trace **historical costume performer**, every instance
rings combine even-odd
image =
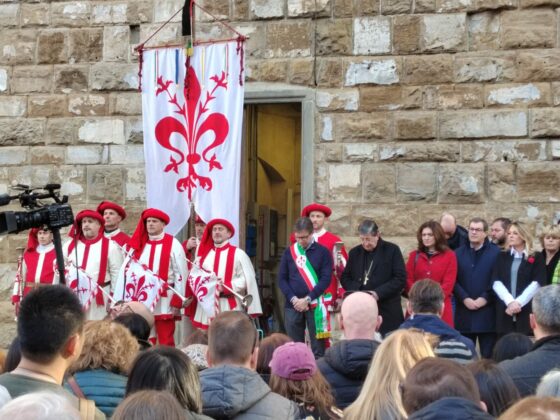
[[[124,247],[130,239],[130,236],[120,230],[120,224],[127,216],[124,208],[113,202],[109,201],[103,201],[97,206],[97,211],[101,214],[105,221],[104,232],[104,236],[116,242],[120,247]]]

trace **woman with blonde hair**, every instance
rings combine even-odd
[[[402,419],[407,417],[406,412],[402,404],[400,386],[407,374],[417,362],[428,357],[435,357],[433,347],[437,338],[423,332],[412,329],[394,331],[384,340],[375,353],[372,363],[360,393],[356,401],[344,411],[344,419],[352,420],[371,419]]]
[[[96,405],[107,417],[111,417],[116,407],[124,398],[127,380],[127,375],[134,359],[139,350],[139,345],[127,328],[119,324],[108,321],[93,321],[86,323],[83,333],[84,342],[81,354],[77,361],[70,367],[65,386],[78,397],[95,401]]]
[[[522,222],[512,222],[507,233],[507,248],[498,255],[492,274],[492,287],[498,298],[496,302],[496,330],[499,337],[512,332],[517,332],[528,335],[533,334],[529,322],[529,315],[531,311],[531,301],[540,286],[545,285],[546,279],[545,261],[541,253],[535,253],[532,246],[533,242],[533,237]]]
[[[560,255],[560,225],[548,226],[540,235],[540,241],[542,248],[542,255],[545,260],[546,270],[546,284],[548,285],[553,283],[557,285],[560,280],[558,278],[553,281],[553,276],[559,265]]]

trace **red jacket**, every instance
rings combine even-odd
[[[454,327],[451,299],[457,275],[457,263],[455,254],[452,250],[447,250],[441,253],[437,253],[428,258],[427,254],[423,252],[419,252],[415,250],[410,253],[406,264],[407,278],[406,291],[409,292],[412,286],[416,281],[428,278],[433,280],[440,284],[443,290],[445,296],[444,307],[442,318],[449,326]]]

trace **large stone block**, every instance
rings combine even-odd
[[[331,6],[331,0],[287,0],[287,7],[288,17],[303,17],[312,15],[316,17],[325,17],[330,16]]]
[[[302,57],[307,57],[311,55],[311,27],[310,22],[281,21],[277,23],[270,23],[267,27],[265,58],[282,57],[287,57],[291,58]]]
[[[117,144],[125,144],[126,142],[124,125],[124,121],[121,119],[98,119],[94,120],[87,120],[83,121],[78,130],[78,140],[88,143]]]
[[[255,80],[266,82],[285,82],[287,79],[288,73],[287,69],[288,65],[288,60],[260,60],[254,76],[253,76]]]
[[[77,65],[70,66],[55,66],[54,82],[55,84],[54,88],[55,92],[60,93],[86,92],[88,89],[88,79],[89,71],[88,66],[84,65],[77,66]]]
[[[91,29],[70,30],[69,41],[69,57],[72,62],[99,62],[103,55],[103,29],[99,28]],[[124,47],[128,48],[127,43]]]
[[[8,80],[9,78],[9,68],[0,68],[0,92],[7,92],[9,88]]]
[[[420,50],[420,43],[422,36],[422,17],[415,15],[400,15],[393,18],[393,49],[395,53],[418,53]]]
[[[317,74],[316,78],[318,87],[341,87],[343,82],[343,66],[342,59],[338,58],[318,58],[317,63],[316,70]]]
[[[333,21],[324,19],[318,21],[317,25],[315,38],[317,55],[347,55],[352,53],[352,19],[338,19]]]
[[[459,162],[459,143],[453,142],[400,142],[398,143],[381,144],[379,151],[379,161],[386,161],[415,162],[421,162],[426,161],[428,156],[430,161],[437,162]]]
[[[128,118],[125,122],[125,136],[127,145],[132,143],[141,144],[143,143],[143,126],[142,117],[136,118]]]
[[[16,66],[14,68],[10,82],[11,88],[11,93],[41,93],[50,92],[52,89],[52,77],[53,75],[52,66],[48,66]]]
[[[520,0],[520,4],[519,4],[521,8],[539,7],[542,6],[560,6],[560,0]]]
[[[284,2],[280,2],[273,0],[249,0],[250,4],[250,11],[253,18],[258,19],[265,19],[282,18],[284,15]]]
[[[381,13],[385,15],[396,14],[404,14],[411,13],[413,4],[413,0],[382,0],[381,5]]]
[[[546,160],[546,141],[513,141],[509,140],[491,141],[487,140],[483,141],[463,142],[461,146],[461,154],[463,162],[508,162],[531,161]]]
[[[557,32],[556,25],[556,16],[555,11],[548,9],[539,9],[535,10],[507,11],[502,13],[501,18],[501,30],[502,34],[501,39],[501,45],[503,49],[522,48],[535,48],[542,47],[547,48],[556,46],[556,36]]]
[[[343,159],[343,145],[339,144],[321,144],[322,147],[317,149],[315,158],[319,161],[341,163]]]
[[[511,53],[496,54],[489,57],[487,53],[483,56],[477,53],[478,54],[468,54],[455,56],[454,71],[453,81],[457,83],[482,82],[501,82],[514,81],[517,76],[517,68],[515,58],[515,54]]]
[[[415,0],[414,5],[413,12],[416,13],[431,13],[436,12],[436,0]]]
[[[431,202],[435,201],[437,189],[437,166],[433,163],[402,163],[397,165],[397,170],[396,189],[398,201],[420,201]]]
[[[377,87],[360,87],[360,110],[367,111],[386,110],[409,109],[421,108],[423,102],[422,89],[418,87],[384,86]]]
[[[361,196],[361,166],[358,164],[332,164],[328,166],[328,183],[329,187],[328,194],[329,199],[334,200],[339,200],[343,199],[352,200],[358,200]]]
[[[18,146],[14,147],[2,147],[0,155],[0,165],[6,166],[17,165],[23,165],[27,163],[27,156],[29,151],[29,147],[23,147]]]
[[[133,201],[137,201],[143,204],[146,199],[146,191],[145,172],[143,167],[139,168],[125,168],[125,176],[126,182],[125,187],[126,193],[125,197],[127,202]]]
[[[519,202],[560,202],[560,173],[557,162],[524,162],[517,165],[517,194]]]
[[[264,22],[253,22],[249,24],[237,25],[235,27],[237,31],[247,37],[245,44],[245,58],[263,58],[266,41],[265,29],[266,27]]]
[[[119,115],[141,115],[142,111],[142,99],[140,94],[136,93],[127,93],[111,93],[109,97],[109,113]]]
[[[367,55],[382,54],[391,52],[391,26],[389,18],[381,16],[377,17],[369,17],[355,18],[353,24],[354,44],[353,51],[354,55]]]
[[[39,32],[37,50],[37,61],[41,64],[53,64],[64,63],[68,61],[68,40],[67,38],[68,30],[58,30],[44,30]]]
[[[334,122],[333,126],[334,130],[334,139],[340,142],[359,142],[370,139],[386,139],[389,135],[390,125],[390,121],[385,114],[381,113],[377,114],[371,114],[359,112],[357,113],[333,114]]]
[[[32,165],[39,165],[47,163],[56,165],[60,165],[64,163],[65,159],[65,148],[58,146],[35,146],[30,149],[30,156]]]
[[[21,10],[21,5],[16,3],[11,4],[0,4],[0,27],[5,27],[18,26],[20,20]]]
[[[100,24],[120,24],[127,23],[128,13],[128,5],[125,1],[125,3],[109,4],[105,3],[97,4],[93,5],[91,13],[91,23],[95,25]]]
[[[551,156],[553,160],[557,160],[560,159],[560,141],[556,140],[552,141],[551,142]]]
[[[309,58],[304,59],[296,59],[290,60],[288,64],[289,68],[289,82],[293,84],[304,85],[314,85],[313,74],[314,64],[314,60]]]
[[[105,95],[96,94],[84,95],[68,95],[68,112],[73,115],[80,116],[84,116],[107,115],[108,111],[108,97]]]
[[[525,106],[529,104],[533,106],[546,106],[552,103],[551,99],[550,84],[540,83],[533,84],[531,83],[522,85],[518,84],[507,84],[485,85],[485,100],[486,106],[513,106],[518,105]]]
[[[353,6],[353,0],[333,0],[333,17],[336,18],[352,17],[354,7]]]
[[[440,168],[438,178],[439,189],[438,194],[438,203],[443,204],[464,204],[483,203],[486,201],[484,172],[485,168],[483,164],[440,164]]]
[[[21,5],[21,20],[22,26],[39,26],[48,25],[50,21],[50,3],[25,3]]]
[[[536,108],[531,110],[531,137],[558,137],[560,134],[560,109],[556,108]]]
[[[249,2],[245,0],[232,0],[232,21],[244,21],[249,19]]]
[[[385,85],[394,84],[399,82],[399,74],[400,60],[398,65],[396,59],[390,58],[392,59],[376,60],[364,60],[355,62],[351,61],[348,66],[345,77],[345,86],[354,86],[362,84],[376,84]]]
[[[423,16],[423,25],[422,50],[432,52],[448,51],[452,52],[465,50],[467,45],[466,17],[465,13],[459,14],[440,14]]]
[[[445,83],[451,82],[453,77],[453,56],[448,54],[437,54],[439,55],[421,56],[414,56],[404,57],[403,61],[404,73],[402,79],[403,83],[419,85]]]
[[[0,119],[0,146],[23,145],[30,145],[39,144],[44,142],[45,126],[45,119],[17,118],[11,118],[9,119]]]
[[[436,0],[438,12],[479,12],[489,10],[512,9],[517,7],[517,0],[494,0],[490,1],[486,0]]]
[[[127,8],[127,15],[126,22],[129,24],[137,24],[149,22],[153,22],[153,13],[154,9],[153,4],[150,0],[136,0],[136,1],[128,3]]]
[[[109,163],[113,165],[135,165],[144,163],[144,149],[143,145],[110,145],[109,148]]]
[[[104,146],[68,146],[66,149],[66,163],[73,165],[86,165],[99,164],[103,162],[104,158]]]
[[[404,236],[413,234],[416,227],[420,225],[416,212],[407,211],[407,207],[400,204],[389,204],[381,206],[372,206],[371,204],[357,205],[353,206],[354,217],[352,219],[352,226],[358,226],[361,221],[365,219],[373,219],[379,226],[384,238],[392,236]]]
[[[389,164],[371,163],[373,164],[364,164],[362,168],[362,198],[363,202],[380,203],[394,203],[396,200],[395,183],[396,185],[396,174],[395,165]]]
[[[62,145],[73,144],[76,138],[77,127],[80,122],[77,118],[49,118],[47,121],[47,144],[58,144]]]
[[[527,114],[523,111],[481,111],[473,112],[449,111],[441,114],[439,121],[441,138],[479,138],[502,137],[521,137],[527,135]]]
[[[405,113],[396,113],[394,118],[395,132],[395,139],[406,140],[427,139],[436,138],[436,116],[434,113],[426,112],[407,112]]]
[[[358,109],[359,101],[359,91],[355,89],[339,89],[337,90],[317,90],[316,101],[317,108],[320,110],[329,111],[355,111]]]
[[[181,42],[181,27],[180,23],[176,23],[170,22],[160,30],[161,24],[162,23],[140,25],[140,31],[139,40],[144,40],[159,30],[150,41],[150,44],[155,45],[176,44]],[[208,26],[208,24],[197,23],[197,31],[201,30],[201,37],[203,41],[215,35],[204,25]],[[217,26],[214,26],[214,31],[218,32],[218,36],[224,36],[220,31],[221,27]],[[218,37],[213,39],[219,39]]]
[[[51,177],[52,181],[61,184],[61,194],[67,195],[71,197],[70,201],[72,204],[85,202],[86,196],[84,193],[84,187],[86,186],[85,167],[83,166],[56,166],[54,170],[51,173]]]
[[[24,96],[0,96],[0,117],[21,117],[26,115],[27,109],[27,98]]]
[[[511,163],[490,163],[487,165],[488,181],[488,194],[490,200],[495,201],[509,203],[516,200],[515,181],[515,165]]]
[[[70,2],[52,3],[51,8],[51,21],[53,26],[88,27],[90,22],[91,4],[89,1],[74,1]]]
[[[469,42],[469,48],[471,51],[476,50],[490,50],[499,48],[500,24],[500,14],[495,12],[483,12],[467,15],[467,27]]]
[[[482,86],[476,85],[441,85],[437,86],[430,86],[424,89],[424,106],[428,109],[463,109],[482,108],[484,103],[483,96],[483,90]]]
[[[35,59],[37,32],[31,29],[26,29],[22,30],[16,29],[4,29],[0,38],[0,65],[22,65],[34,63]]]
[[[518,52],[517,65],[519,69],[518,80],[521,81],[533,82],[544,81],[557,81],[560,77],[560,50],[556,49],[547,49],[543,50],[529,50]]]
[[[367,143],[352,143],[348,144],[344,144],[343,151],[343,160],[346,162],[370,162],[376,160],[378,147],[377,148],[377,144]],[[337,146],[335,145],[324,145],[327,146]]]
[[[95,91],[110,90],[137,90],[139,81],[138,76],[138,65],[133,64],[99,63],[92,66],[90,70],[90,89]]]
[[[124,202],[124,176],[123,169],[110,166],[93,166],[87,168],[88,199],[92,202],[95,202],[106,199],[118,202]]]
[[[28,102],[28,115],[31,117],[44,117],[63,116],[67,113],[66,96],[64,95],[34,95],[29,97]]]

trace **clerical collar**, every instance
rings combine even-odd
[[[227,240],[219,244],[214,243],[214,247],[217,248],[222,248],[228,244],[229,244],[229,241]]]
[[[156,235],[148,235],[150,241],[158,241],[164,238],[165,232],[160,233],[162,234]]]

